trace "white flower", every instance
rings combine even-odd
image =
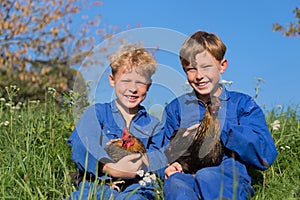
[[[143,177],[144,175],[144,170],[138,170],[136,173],[138,176]]]
[[[149,177],[150,175],[149,171],[148,173],[147,171],[145,174],[146,177]]]
[[[156,179],[156,175],[154,173],[150,175],[150,178],[155,181]]]
[[[143,170],[139,170],[138,172],[137,170],[137,175],[140,175],[138,176],[143,177],[143,179],[139,181],[139,184],[143,186],[144,186],[148,183],[151,183],[155,181],[156,179],[156,175],[153,173],[146,172],[146,174]]]
[[[141,186],[146,186],[146,182],[144,180],[140,180],[139,183]]]
[[[279,130],[280,126],[280,121],[278,120],[276,120],[272,123],[271,124],[272,129],[276,131],[277,130]]]
[[[291,147],[286,145],[284,146],[280,146],[280,149],[283,150],[287,150],[291,149]]]
[[[17,105],[18,106],[14,106],[13,105],[12,110],[20,110],[21,108],[21,107]]]
[[[144,181],[147,183],[151,183],[152,180],[151,180],[150,176],[146,176],[143,178],[143,182]]]
[[[9,107],[13,106],[9,103],[5,103],[5,106]]]
[[[229,81],[222,79],[220,83],[222,84],[229,85],[229,86],[233,84],[233,81]]]

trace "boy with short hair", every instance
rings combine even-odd
[[[159,120],[147,113],[146,109],[140,105],[146,97],[147,92],[151,85],[151,76],[155,73],[157,66],[155,58],[145,49],[135,45],[124,45],[111,58],[111,66],[112,72],[109,76],[110,85],[115,88],[116,99],[109,103],[98,103],[88,108],[84,113],[68,141],[69,144],[72,148],[72,158],[75,162],[81,175],[87,173],[87,180],[79,183],[79,190],[72,193],[70,199],[86,199],[90,198],[92,194],[91,189],[96,186],[90,181],[95,179],[95,177],[100,179],[99,184],[106,182],[111,184],[105,184],[98,189],[95,194],[97,199],[105,198],[124,199],[154,199],[154,188],[152,182],[141,186],[137,181],[137,172],[141,169],[147,166],[149,171],[159,168],[154,166],[161,163],[161,159],[154,154],[161,148],[163,139],[163,134],[158,133],[161,128]],[[147,156],[142,156],[138,153],[128,155],[117,161],[112,160],[104,149],[108,143],[122,137],[124,127],[128,129],[130,133],[141,141],[147,150]]]
[[[189,83],[194,90],[190,93],[185,94],[175,99],[166,107],[164,115],[166,140],[165,145],[167,145],[174,131],[183,128],[188,128],[187,134],[196,129],[202,118],[205,110],[205,105],[211,96],[218,97],[220,104],[218,115],[221,130],[220,137],[225,149],[221,164],[217,166],[207,167],[198,170],[194,175],[182,173],[182,166],[177,162],[171,163],[165,170],[165,179],[164,191],[165,199],[200,199],[208,200],[219,199],[246,199],[255,193],[251,186],[251,179],[247,171],[247,167],[251,166],[261,170],[266,170],[275,161],[277,154],[274,142],[267,126],[262,110],[255,102],[253,98],[245,94],[228,90],[220,84],[220,74],[224,73],[228,65],[228,61],[224,57],[226,50],[226,46],[217,35],[203,31],[197,31],[186,39],[181,48],[180,53],[180,60],[187,77]]]

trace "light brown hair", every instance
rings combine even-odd
[[[226,47],[224,43],[222,41],[216,34],[210,33],[203,31],[197,31],[187,38],[183,44],[180,50],[180,60],[183,68],[184,67],[188,66],[192,63],[193,63],[197,54],[202,52],[206,50],[208,52],[213,56],[219,61],[222,61],[226,52]]]

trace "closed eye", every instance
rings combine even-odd
[[[139,81],[135,83],[139,86],[144,86],[148,84],[145,82],[143,82]]]
[[[189,68],[185,68],[185,70],[186,72],[196,70],[198,70],[194,67],[187,67]]]

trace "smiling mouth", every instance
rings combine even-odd
[[[123,95],[130,100],[134,100],[138,99],[138,96],[127,95]]]
[[[209,82],[202,82],[200,83],[199,83],[194,84],[198,87],[206,87],[208,83]]]

